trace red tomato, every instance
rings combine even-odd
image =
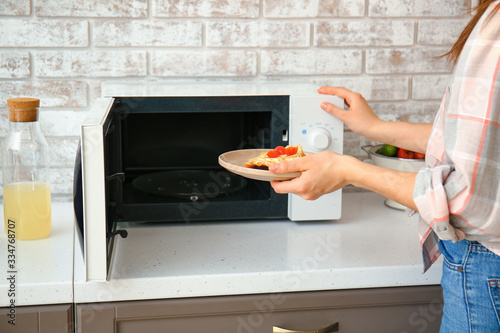
[[[287,147],[286,149],[285,147],[286,155],[288,156],[295,155],[297,153],[298,149],[298,147]]]
[[[423,153],[415,152],[413,157],[416,159],[423,159],[425,158],[425,154]]]
[[[411,151],[405,150],[401,148],[399,148],[397,154],[397,155],[399,158],[412,159],[414,153]]]
[[[267,155],[270,158],[275,158],[279,156],[279,154],[275,151],[277,150],[272,150],[268,152]]]
[[[283,155],[287,154],[286,153],[285,147],[281,146],[277,146],[275,149],[275,150],[278,154],[278,156]]]

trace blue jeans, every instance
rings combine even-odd
[[[440,333],[453,333],[470,332],[487,333],[500,332],[500,256],[493,253],[479,243],[474,241],[463,240],[458,242],[446,241],[440,241],[439,246],[444,257],[443,266],[443,274],[441,283],[443,290],[444,306]]]

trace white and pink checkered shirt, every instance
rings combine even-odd
[[[417,175],[413,196],[420,215],[419,229],[424,261],[424,270],[428,269],[439,256],[438,239],[447,240],[474,240],[500,256],[500,10],[493,12],[493,7],[500,7],[500,1],[494,1],[479,21],[463,49],[435,120],[426,153],[426,166]]]

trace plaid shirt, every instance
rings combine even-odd
[[[419,212],[419,231],[424,263],[425,272],[439,256],[438,239],[458,241],[464,239],[476,241],[500,256],[500,14],[500,10],[492,13],[492,6],[500,7],[500,1],[495,1],[490,6],[476,26],[463,49],[435,120],[426,153],[426,167],[420,170],[417,175],[413,197]]]

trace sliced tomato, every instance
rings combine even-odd
[[[279,156],[280,156],[278,152],[276,150],[272,150],[268,152],[267,155],[270,158],[275,158]]]
[[[285,148],[285,152],[287,156],[295,155],[297,153],[298,149],[298,147],[296,147],[290,146],[292,147],[287,147]]]
[[[285,147],[281,146],[277,146],[275,149],[275,150],[278,154],[278,156],[283,155],[287,154],[286,153],[286,151]]]

